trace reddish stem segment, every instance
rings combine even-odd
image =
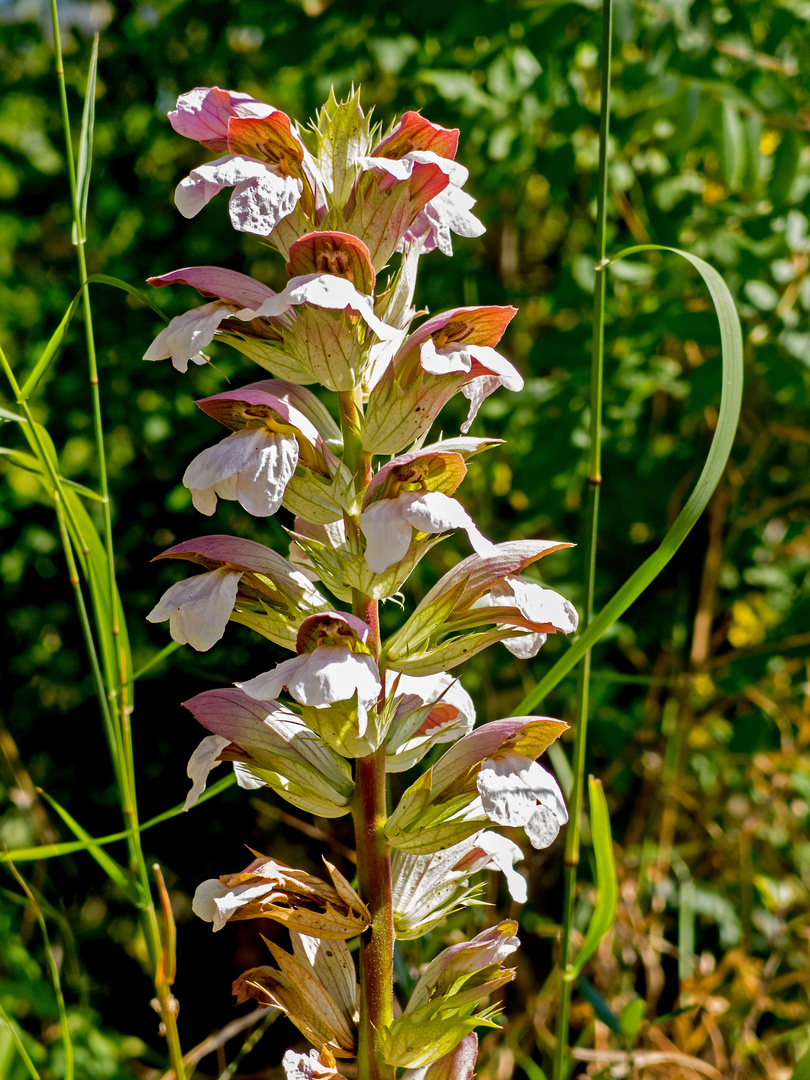
[[[395,1069],[380,1064],[377,1051],[378,1033],[392,1022],[392,994],[394,937],[392,911],[390,850],[385,840],[386,798],[385,746],[383,745],[373,754],[356,762],[356,791],[354,809],[359,893],[371,911],[372,925],[361,938],[360,957],[360,1021],[358,1059],[358,1075],[371,1080],[393,1080]]]
[[[387,790],[384,742],[375,753],[356,761],[355,774],[356,787],[352,811],[355,829],[359,894],[370,910],[373,923],[361,937],[359,959],[359,1005],[358,1076],[365,1080],[394,1080],[396,1070],[380,1061],[379,1036],[393,1020],[393,964],[394,942],[390,848],[384,832],[387,815]],[[362,407],[359,391],[348,391],[338,394],[344,443],[343,461],[353,472],[358,507],[372,478],[371,455],[363,451],[361,427]],[[375,659],[380,655],[378,603],[356,590],[353,595],[353,613],[364,620],[371,630],[369,644]],[[347,527],[352,526],[359,542],[360,536],[356,516],[347,517]]]

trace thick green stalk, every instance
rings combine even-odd
[[[371,927],[361,936],[359,956],[359,990],[358,1075],[365,1080],[393,1080],[396,1070],[380,1062],[379,1035],[393,1019],[393,969],[394,941],[390,850],[384,831],[387,815],[387,788],[384,743],[374,754],[357,760],[355,771],[356,791],[352,810],[355,829],[359,894],[368,907],[372,918]],[[360,506],[371,477],[371,455],[364,452],[360,427],[362,405],[358,391],[339,393],[341,424],[344,440],[344,462],[354,475],[356,507]],[[353,591],[353,612],[371,627],[370,646],[375,657],[379,656],[380,642],[377,602],[357,591]],[[356,517],[347,515],[346,526],[359,534]]]
[[[588,474],[589,489],[581,631],[586,630],[592,621],[601,472],[601,433],[604,350],[604,315],[607,263],[606,254],[607,165],[609,135],[612,26],[612,0],[603,0],[603,13],[597,221],[597,244],[594,291],[590,397],[589,459]],[[580,858],[581,826],[584,789],[591,651],[585,653],[579,669],[573,762],[573,786],[570,799],[570,822],[566,837],[561,947],[559,960],[560,982],[560,1001],[557,1022],[553,1080],[567,1080],[570,1071],[568,1050],[571,1000],[573,981],[569,970],[571,963],[571,942],[578,866]]]

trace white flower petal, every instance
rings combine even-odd
[[[219,911],[216,905],[216,900],[222,897],[228,892],[228,888],[217,879],[208,879],[197,887],[192,903],[192,911],[204,921],[214,923],[214,930],[221,929],[225,922],[220,918]]]
[[[362,171],[374,169],[384,172],[400,182],[411,178],[415,164],[437,164],[449,178],[451,185],[462,186],[470,176],[468,170],[458,162],[438,155],[434,151],[414,150],[396,159],[387,158],[383,156],[368,156],[357,159]]]
[[[377,701],[381,688],[378,669],[372,657],[366,654],[355,654],[346,646],[322,646],[304,655],[307,662],[298,667],[287,684],[290,695],[302,704],[322,707],[350,699],[357,693],[359,707],[367,708]]]
[[[477,788],[481,798],[484,811],[491,820],[507,826],[525,826],[533,816],[538,802],[549,809],[561,826],[569,819],[563,797],[556,780],[539,763],[513,752],[506,752],[493,759],[484,759],[477,780]]]
[[[474,522],[458,501],[440,492],[427,492],[425,493],[406,493],[394,501],[403,503],[402,515],[418,532],[433,533],[460,528],[465,530],[476,553],[482,556],[493,554],[497,547],[481,534]]]
[[[296,305],[308,304],[329,310],[343,310],[350,309],[359,313],[372,331],[382,340],[400,337],[400,331],[382,321],[374,314],[372,298],[359,292],[348,279],[328,274],[308,274],[292,278],[282,292],[268,299],[256,310],[244,309],[238,313],[238,318],[248,322],[257,317],[271,318],[280,316]]]
[[[244,790],[255,790],[267,786],[265,782],[253,774],[243,762],[233,762],[233,768],[238,786]]]
[[[528,619],[536,623],[550,623],[564,633],[570,633],[577,629],[578,615],[572,604],[564,597],[552,590],[544,588],[537,583],[514,576],[504,579],[476,601],[474,607],[516,607]],[[534,657],[548,637],[545,633],[527,633],[501,640],[510,652],[522,659]]]
[[[237,687],[253,698],[262,701],[275,701],[287,683],[288,679],[292,679],[298,668],[306,663],[307,653],[300,656],[296,656],[277,665],[272,671],[266,672],[248,681],[234,683]]]
[[[220,324],[238,310],[237,304],[217,300],[193,309],[173,319],[156,338],[145,353],[143,359],[153,361],[171,357],[173,365],[179,371],[186,373],[189,359],[198,364],[206,363],[206,358],[200,354],[200,350],[211,343]]]
[[[219,191],[227,187],[232,187],[263,176],[268,172],[270,166],[256,160],[240,155],[229,154],[195,168],[178,186],[175,192],[175,202],[178,209],[185,218],[195,217]]]
[[[324,1065],[319,1052],[313,1049],[306,1055],[299,1054],[291,1050],[286,1051],[282,1060],[286,1080],[342,1080],[336,1066]]]
[[[497,833],[488,830],[479,834],[476,839],[476,845],[486,852],[492,867],[500,870],[504,875],[510,895],[517,903],[525,903],[528,895],[526,880],[514,868],[514,863],[523,859],[523,853],[519,846],[509,839]]]
[[[514,753],[507,753],[495,759],[484,759],[477,780],[477,787],[486,816],[496,823],[511,827],[522,826],[531,818],[537,804],[537,799],[532,782],[532,768],[536,763],[530,759]]]
[[[373,573],[382,573],[390,566],[400,561],[407,553],[412,536],[412,527],[402,516],[402,509],[398,499],[383,499],[373,504],[359,515],[359,525],[366,539],[365,561]]]
[[[293,212],[300,199],[304,183],[299,179],[278,173],[273,166],[266,166],[263,174],[252,177],[236,186],[229,203],[229,215],[235,230],[269,237],[280,221]]]
[[[221,567],[215,570],[175,583],[164,595],[147,617],[147,621],[158,622],[169,619],[172,639],[182,644],[189,644],[199,651],[207,651],[221,638],[232,613],[242,572]]]
[[[229,744],[229,739],[216,735],[210,735],[203,739],[190,758],[187,768],[187,775],[192,781],[192,786],[186,798],[183,808],[185,812],[195,805],[206,786],[208,776],[211,770],[220,763],[217,759],[222,750]]]
[[[294,436],[271,431],[264,427],[243,429],[233,433],[216,445],[205,450],[192,461],[184,475],[183,484],[191,490],[195,508],[206,514],[212,513],[216,505],[216,497],[238,500],[245,510],[255,516],[269,516],[275,513],[280,505],[287,485],[295,470],[298,459],[298,444]]]
[[[551,845],[559,833],[561,825],[558,817],[550,807],[542,805],[538,805],[534,813],[525,826],[525,831],[533,847],[538,850],[545,849]]]

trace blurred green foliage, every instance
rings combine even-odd
[[[648,1005],[633,1034],[637,1051],[673,1048],[711,1063],[724,1077],[783,1076],[809,1039],[807,913],[810,908],[810,709],[808,703],[810,284],[810,5],[804,0],[617,0],[608,250],[648,241],[686,248],[717,266],[736,297],[746,336],[747,385],[743,419],[732,462],[704,520],[657,583],[633,606],[595,655],[590,768],[603,780],[611,809],[622,893],[616,928],[590,965],[575,1024],[592,1028],[596,999],[617,1017],[640,995]],[[252,93],[304,121],[334,85],[338,97],[357,84],[383,121],[411,107],[461,132],[460,151],[487,235],[424,259],[417,302],[433,310],[481,302],[519,306],[504,348],[527,378],[524,393],[488,399],[475,429],[508,442],[472,464],[462,497],[493,540],[537,535],[582,538],[597,152],[599,9],[594,3],[494,0],[474,5],[311,0],[65,3],[63,41],[72,115],[78,131],[92,29],[102,29],[87,244],[88,269],[134,283],[181,265],[217,263],[278,286],[284,267],[258,239],[231,231],[223,195],[197,220],[184,221],[172,206],[172,188],[200,159],[199,147],[174,135],[164,115],[184,89],[213,84]],[[611,273],[597,608],[651,551],[685,500],[707,450],[720,392],[716,323],[704,290],[683,261],[653,256],[620,263]],[[97,834],[120,828],[110,770],[52,513],[32,476],[0,461],[0,567],[4,607],[0,841],[11,849],[54,839],[59,831],[34,791],[40,785]],[[243,360],[219,346],[214,366],[188,373],[139,360],[158,327],[152,311],[120,291],[92,286],[120,580],[138,667],[168,640],[142,618],[177,572],[146,563],[170,543],[208,531],[244,533],[253,526],[227,502],[202,527],[179,480],[190,458],[217,435],[192,402],[246,375]],[[9,0],[0,5],[0,339],[17,373],[30,370],[78,288],[47,10],[37,3]],[[25,868],[52,911],[81,1077],[131,1076],[130,1058],[159,1068],[162,1051],[134,915],[82,854]],[[190,895],[199,880],[238,867],[243,841],[293,863],[316,858],[321,846],[278,818],[278,806],[231,791],[145,835],[146,850],[164,865],[180,929],[178,983],[181,1034],[188,1048],[231,1018],[227,976],[263,959],[251,933],[212,936],[190,916]],[[181,650],[138,682],[133,722],[144,818],[183,800],[185,763],[199,736],[178,702],[200,690],[271,666],[266,646],[236,627],[205,659]],[[504,1032],[486,1042],[480,1077],[536,1078],[548,1061],[554,1006],[549,928],[558,917],[560,848],[529,855],[530,903],[524,914],[524,953]],[[12,900],[16,887],[8,876],[0,908],[0,1003],[17,1022],[43,1078],[61,1076],[55,1006],[34,924]],[[64,475],[92,486],[96,467],[79,319],[31,405],[56,442]],[[501,649],[471,667],[464,679],[483,715],[508,715],[533,677]],[[544,579],[577,600],[581,573],[576,551],[543,562]],[[417,592],[460,556],[450,539],[414,584]],[[570,714],[574,680],[567,680],[543,708],[554,716]],[[289,1031],[248,1058],[256,1070],[278,1061]],[[197,301],[180,288],[155,294],[171,316]],[[0,1025],[0,1075],[24,1076]],[[283,515],[250,535],[284,547]],[[540,674],[564,645],[551,640],[535,661]],[[457,431],[462,402],[442,415],[446,431]],[[2,444],[21,445],[13,423],[4,423]],[[661,1065],[638,1076],[684,1076]]]

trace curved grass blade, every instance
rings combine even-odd
[[[42,860],[90,850],[91,846],[102,846],[127,839],[130,834],[126,830],[100,837],[93,837],[86,840],[67,841],[0,852],[0,863],[14,861],[19,863]],[[236,781],[235,774],[231,773],[208,787],[199,797],[195,806],[207,801],[233,785]],[[141,833],[179,815],[184,812],[184,802],[179,804],[139,825],[138,829]]]
[[[0,456],[6,457],[12,464],[27,471],[43,476],[43,470],[37,458],[30,454],[12,448],[0,446]],[[61,484],[72,489],[84,497],[98,502],[103,501],[103,497],[98,493],[75,481],[70,480],[60,474],[58,478]]]
[[[22,400],[27,400],[36,388],[43,376],[55,359],[62,344],[71,321],[85,290],[80,289],[74,297],[65,314],[50,339],[34,368],[23,384],[19,392]],[[92,274],[86,279],[86,284],[98,283],[109,285],[122,290],[136,297],[148,306],[166,322],[170,321],[168,317],[152,299],[144,292],[115,277],[101,274]],[[10,414],[9,419],[21,419]]]
[[[60,1027],[65,1058],[64,1067],[64,1080],[74,1080],[74,1057],[73,1046],[58,967],[53,952],[45,920],[35,895],[14,864],[10,861],[9,868],[22,889],[35,913],[43,939],[52,983],[57,1003],[60,1021]]]
[[[99,36],[97,32],[94,36],[88,73],[82,120],[77,167],[77,199],[79,215],[79,222],[74,221],[72,228],[72,241],[73,245],[86,242],[86,219],[89,190],[89,183],[92,161],[93,132],[94,126]]]
[[[0,1020],[4,1023],[8,1030],[13,1043],[17,1051],[24,1063],[30,1077],[34,1080],[41,1080],[40,1075],[26,1050],[21,1038],[15,1022],[8,1016],[0,1001]]]
[[[139,299],[157,314],[168,324],[169,318],[148,294],[143,291],[116,277],[102,274],[90,274],[87,279],[87,284],[96,283],[106,284],[122,290]]]
[[[667,564],[681,545],[703,512],[721,477],[729,457],[740,414],[743,380],[743,348],[741,328],[733,300],[727,286],[716,270],[700,258],[682,250],[656,245],[640,245],[626,249],[613,258],[612,262],[642,251],[673,252],[688,260],[700,273],[713,299],[720,330],[722,354],[722,395],[718,422],[703,469],[688,500],[657,550],[636,570],[592,621],[589,626],[545,676],[526,696],[514,711],[516,715],[528,714],[563,679],[648,586]]]
[[[78,290],[57,328],[54,332],[31,373],[25,381],[20,391],[20,399],[27,400],[57,355],[82,296],[82,290]]]
[[[119,887],[133,904],[139,907],[143,906],[143,900],[139,886],[128,874],[98,843],[58,802],[41,789],[36,789],[53,808],[72,833],[85,844],[85,849],[91,855],[113,883]]]
[[[590,820],[596,867],[597,902],[583,942],[572,965],[562,974],[565,981],[572,981],[579,976],[585,964],[595,952],[603,938],[615,921],[618,899],[618,886],[608,808],[601,781],[589,776]]]

